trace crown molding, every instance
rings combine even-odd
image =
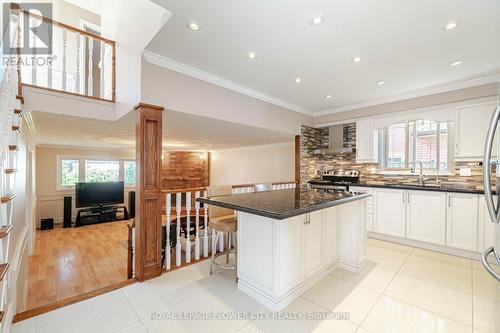
[[[456,90],[474,87],[494,83],[500,83],[500,73],[494,73],[488,75],[456,82],[449,83],[415,91],[405,94],[379,99],[369,101],[360,103],[352,104],[314,112],[312,116],[316,117],[331,114],[355,110],[357,109],[395,102],[415,98],[453,91]]]
[[[190,66],[164,56],[145,50],[143,52],[143,57],[147,62],[196,78],[210,83],[260,100],[272,104],[297,112],[311,116],[313,115],[313,111],[308,109],[288,102],[247,87],[237,83],[209,73],[195,67]]]
[[[279,147],[292,146],[296,145],[294,141],[290,141],[286,142],[281,142],[269,144],[256,145],[246,146],[235,147],[231,148],[214,149],[208,150],[211,152],[226,152],[237,151],[253,149],[261,149]]]

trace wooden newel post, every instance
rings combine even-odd
[[[135,248],[135,276],[138,281],[143,281],[161,275],[162,230],[161,221],[162,208],[161,185],[161,177],[162,131],[162,115],[163,107],[140,103],[134,108],[137,112],[136,119],[136,165],[137,169],[136,188],[136,216],[135,225],[136,229]]]

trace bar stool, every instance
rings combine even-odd
[[[212,250],[210,270],[210,275],[212,275],[214,271],[214,266],[221,269],[231,269],[236,271],[236,282],[238,281],[237,272],[237,263],[236,238],[235,236],[234,248],[230,248],[215,254],[219,238],[222,234],[227,233],[227,241],[226,245],[229,245],[229,239],[233,233],[236,237],[237,227],[237,219],[233,212],[235,211],[229,209],[211,205],[208,210],[209,218],[209,227],[215,231],[215,239],[212,244]],[[207,196],[210,197],[215,196],[232,195],[232,187],[228,185],[226,186],[211,186],[207,188]],[[226,264],[218,264],[214,259],[222,255],[226,255]],[[235,257],[235,265],[229,264],[229,257],[230,253],[234,253]]]

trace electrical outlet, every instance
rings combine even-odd
[[[460,176],[468,177],[471,176],[471,168],[460,168]]]

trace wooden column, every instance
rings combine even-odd
[[[297,187],[301,186],[300,185],[300,139],[300,135],[296,135],[295,138],[295,182]]]
[[[162,142],[162,107],[141,103],[134,108],[137,112],[136,119],[136,161],[137,169],[136,192],[136,216],[135,225],[136,229],[135,246],[135,276],[138,281],[143,281],[161,275],[161,240],[162,236],[161,221],[162,208],[161,185],[161,164]]]

